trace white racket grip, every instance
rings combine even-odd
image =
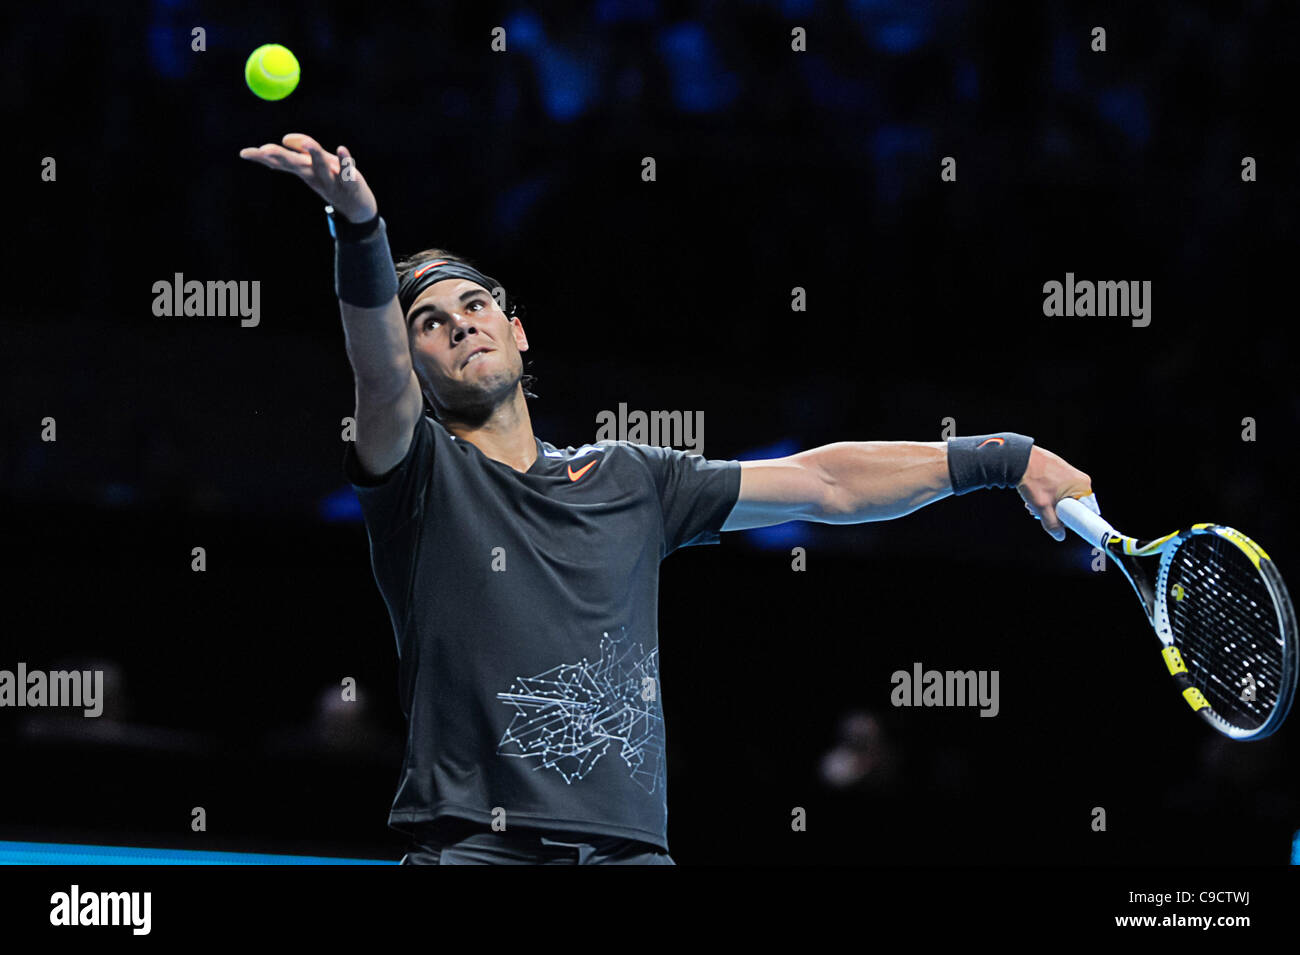
[[[1081,498],[1066,498],[1056,503],[1056,513],[1063,524],[1079,536],[1094,546],[1103,546],[1106,539],[1115,532],[1113,527],[1102,517],[1094,493]]]

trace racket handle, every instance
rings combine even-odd
[[[1056,513],[1063,524],[1093,546],[1103,546],[1106,539],[1115,532],[1110,523],[1101,517],[1095,496],[1090,494],[1082,498],[1066,498],[1056,503]]]

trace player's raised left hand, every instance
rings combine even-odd
[[[239,152],[240,157],[280,171],[290,172],[297,176],[347,220],[357,224],[369,221],[377,214],[377,200],[347,148],[339,145],[337,154],[328,152],[312,137],[299,133],[289,133],[282,138],[283,145],[269,143],[259,147],[246,147]]]

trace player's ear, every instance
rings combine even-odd
[[[511,318],[511,326],[518,350],[521,352],[527,351],[529,346],[522,324],[517,315]]]

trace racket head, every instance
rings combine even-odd
[[[1293,604],[1281,575],[1268,555],[1252,539],[1232,528],[1214,524],[1199,524],[1161,541],[1161,561],[1156,581],[1153,623],[1166,648],[1166,661],[1189,704],[1216,730],[1237,740],[1259,740],[1274,733],[1287,717],[1294,698],[1297,679],[1297,624]]]

